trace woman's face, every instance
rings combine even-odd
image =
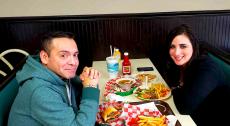
[[[171,44],[169,52],[170,56],[176,65],[180,66],[184,66],[187,62],[188,63],[192,56],[193,52],[193,48],[191,43],[189,39],[186,35],[182,34],[183,35],[179,35],[174,38]]]

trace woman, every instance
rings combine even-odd
[[[198,44],[197,40],[188,26],[183,24],[177,27],[170,32],[167,39],[168,58],[167,67],[166,77],[165,78],[168,84],[171,88],[174,99],[175,104],[178,110],[182,114],[190,114],[196,123],[200,125],[205,125],[206,123],[202,116],[202,111],[205,116],[209,108],[204,105],[208,98],[210,94],[223,85],[224,85],[224,77],[223,73],[216,63],[214,63],[210,57],[200,50]],[[203,106],[207,111],[201,108]]]

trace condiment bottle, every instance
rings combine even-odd
[[[121,54],[118,48],[116,48],[113,55],[115,57],[119,60],[117,61],[120,62],[121,58]]]
[[[128,54],[129,56],[128,52],[124,52],[124,59],[122,63],[122,71],[123,75],[130,75],[131,73],[131,63],[129,59],[129,58]]]

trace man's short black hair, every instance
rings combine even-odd
[[[75,38],[74,34],[70,32],[56,31],[54,32],[49,32],[44,35],[41,39],[41,46],[40,51],[43,50],[47,52],[49,55],[50,51],[50,46],[52,42],[53,39],[58,38],[66,38],[73,39]]]

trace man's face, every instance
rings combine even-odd
[[[46,54],[48,53],[44,51],[41,51],[40,55],[42,63],[49,69],[55,73],[63,78],[68,79],[73,78],[75,75],[79,64],[78,55],[79,52],[76,44],[74,40],[73,39],[65,38],[56,38],[52,40],[52,43],[50,49],[50,55]]]
[[[193,48],[191,43],[189,39],[186,35],[179,35],[175,37],[172,42],[171,45],[169,52],[170,55],[176,65],[181,66],[186,65],[184,64],[188,63],[192,56],[193,52]]]

